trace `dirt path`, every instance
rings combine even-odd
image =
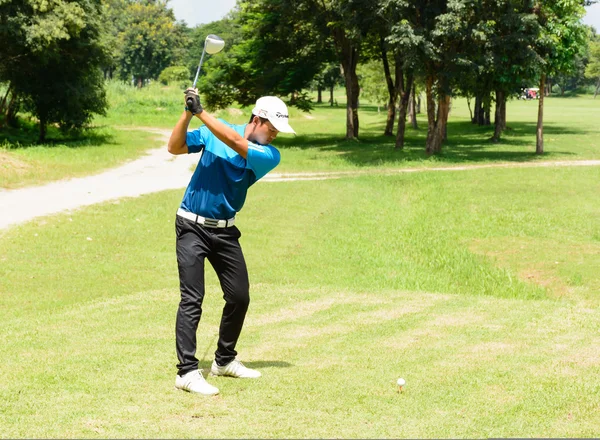
[[[110,200],[126,197],[133,197],[169,189],[185,188],[190,180],[192,166],[198,162],[198,155],[171,156],[165,146],[161,148],[149,151],[147,155],[121,166],[96,175],[59,181],[40,186],[11,190],[0,190],[0,230],[38,217],[74,209]],[[399,173],[434,171],[460,171],[487,168],[530,167],[600,166],[600,160],[586,160],[584,161],[569,161],[491,164],[428,168],[408,168],[392,170],[380,170],[340,172],[306,173],[270,173],[260,182],[276,182],[335,179],[350,176],[373,174],[391,175]],[[158,135],[166,143],[170,135],[170,130],[146,129]]]

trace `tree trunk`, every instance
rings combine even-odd
[[[5,121],[8,126],[15,128],[18,126],[17,114],[20,108],[20,98],[14,91],[11,95],[9,103],[7,108],[6,113]]]
[[[597,83],[594,95],[594,99],[595,99],[597,95],[599,90],[600,90],[600,78],[599,78]]]
[[[443,114],[443,142],[447,141],[448,137],[447,131],[449,114],[451,110],[452,106],[451,96],[447,96],[446,109],[444,113]]]
[[[317,103],[320,104],[322,103],[322,88],[320,87],[318,87],[318,90]]]
[[[487,92],[486,92],[483,98],[483,114],[484,116],[483,121],[483,125],[487,125],[485,126],[491,125],[491,92],[489,91]]]
[[[358,110],[359,87],[357,75],[355,70],[356,66],[354,64],[354,69],[350,73],[345,75],[346,83],[347,113],[347,124],[346,139],[353,139],[358,138],[359,129]]]
[[[430,75],[426,79],[426,95],[427,113],[428,123],[426,143],[426,153],[429,155],[433,154],[435,150],[433,143],[435,127],[435,104],[432,91],[434,78]]]
[[[431,144],[430,149],[433,153],[437,153],[441,152],[443,142],[446,137],[447,131],[447,123],[450,105],[450,96],[445,95],[438,98],[438,106],[437,117],[435,123],[434,133],[432,139],[432,146]]]
[[[474,118],[473,113],[471,108],[470,97],[468,94],[467,97],[466,95],[467,103],[470,115],[471,122],[473,123]]]
[[[0,103],[0,115],[5,116],[6,103],[9,95],[11,91],[11,86],[10,82],[6,92],[6,93]]]
[[[39,130],[39,137],[38,142],[41,143],[45,142],[46,138],[47,130],[47,119],[45,115],[40,115]]]
[[[544,150],[543,141],[543,111],[544,97],[544,93],[541,93],[539,98],[538,111],[538,116],[536,136],[536,154],[543,154]],[[547,74],[543,73],[540,79],[540,91],[543,91],[545,86],[546,75]]]
[[[409,118],[411,122],[411,124],[414,129],[418,129],[418,126],[416,114],[416,102],[415,89],[416,87],[413,79],[413,86],[411,90],[410,100],[409,101]]]
[[[501,90],[496,90],[495,111],[494,123],[495,127],[494,133],[491,139],[493,142],[498,143],[500,139],[501,134],[503,130],[502,113],[502,104],[504,100],[504,92]]]
[[[142,77],[141,76],[137,78],[137,86],[138,88],[142,88],[144,83],[144,81]]]
[[[395,77],[392,81],[392,77],[387,54],[387,50],[385,45],[385,41],[382,36],[380,39],[380,50],[389,98],[388,99],[386,127],[385,125],[384,136],[393,136],[393,132],[396,110],[396,106],[399,90],[399,81],[401,81],[402,71],[397,59],[395,65]]]
[[[408,104],[411,94],[413,83],[413,72],[408,72],[406,80],[406,86],[403,85],[403,89],[401,93],[400,106],[398,125],[395,147],[396,150],[403,149],[404,145],[405,132],[406,122],[406,117]],[[400,81],[403,83],[403,80]]]
[[[503,97],[501,104],[500,113],[501,111],[501,116],[502,130],[506,130],[507,128],[506,108],[507,106],[507,96],[504,92]]]
[[[474,110],[472,121],[473,124],[482,125],[480,122],[481,108],[481,97],[478,93],[475,97]]]
[[[359,55],[358,49],[352,45],[352,43],[347,37],[343,28],[335,28],[333,31],[333,36],[341,58],[341,63],[345,81],[347,107],[346,128],[346,139],[354,139],[358,137],[359,130],[358,107],[358,100],[360,91],[356,71]]]
[[[334,85],[331,85],[330,88],[330,98],[329,103],[330,101],[330,107],[333,107],[334,105]]]

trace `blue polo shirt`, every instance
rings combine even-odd
[[[260,145],[248,141],[249,147],[246,159],[215,137],[205,125],[198,129],[187,133],[186,142],[189,154],[203,152],[183,197],[181,208],[185,210],[207,218],[220,219],[228,219],[233,217],[244,205],[248,188],[278,165],[280,161],[280,153],[276,148],[270,145]],[[223,120],[219,120],[243,136],[246,125],[232,125]]]

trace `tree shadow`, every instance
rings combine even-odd
[[[102,128],[97,126],[86,128],[77,133],[67,134],[62,133],[56,126],[48,126],[46,140],[42,143],[38,143],[39,133],[39,128],[37,124],[31,121],[25,120],[20,120],[18,128],[8,127],[4,127],[0,132],[0,143],[2,147],[9,150],[16,149],[23,149],[43,145],[48,147],[59,146],[66,146],[70,148],[86,147],[93,146],[100,146],[108,144],[117,144],[113,136],[103,131]]]
[[[439,163],[518,162],[527,162],[574,156],[573,152],[565,150],[553,150],[541,156],[535,153],[536,132],[536,122],[512,122],[497,144],[491,141],[494,130],[493,126],[476,126],[469,121],[461,120],[448,122],[448,140],[445,142],[441,153],[431,156],[425,153],[426,133],[426,124],[420,120],[420,129],[415,129],[407,125],[404,149],[395,150],[395,136],[383,136],[385,122],[361,123],[359,140],[346,140],[342,136],[320,133],[277,139],[277,146],[284,150],[288,148],[292,149],[311,150],[334,153],[336,157],[358,167],[377,166],[406,166],[412,163],[432,162]],[[564,135],[584,135],[590,132],[584,129],[563,126],[547,123],[544,128],[545,136]],[[376,111],[376,107],[369,110]]]

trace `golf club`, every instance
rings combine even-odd
[[[204,46],[200,60],[198,68],[196,73],[192,87],[195,89],[204,58],[206,53],[211,54],[215,54],[221,51],[225,44],[224,40],[216,35],[210,33],[205,40]],[[191,106],[191,97],[186,102]]]

